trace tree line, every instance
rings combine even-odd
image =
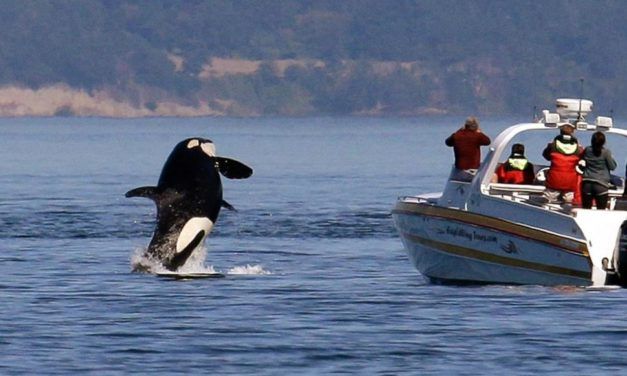
[[[620,1],[605,0],[591,1],[550,0],[546,1],[438,0],[240,0],[6,0],[0,10],[0,22],[6,31],[0,34],[0,85],[36,88],[61,83],[84,90],[106,90],[137,105],[150,106],[163,97],[191,104],[206,103],[223,108],[226,114],[291,115],[330,114],[374,114],[463,113],[528,113],[531,106],[548,104],[557,96],[579,96],[579,78],[586,78],[585,94],[607,109],[619,110],[627,96],[625,56],[627,7]],[[200,78],[200,74],[213,57],[262,62],[256,72]],[[325,64],[296,64],[279,73],[272,65],[279,60],[321,61]],[[182,59],[182,66],[174,67],[173,56]]]

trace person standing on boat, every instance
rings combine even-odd
[[[450,147],[453,147],[455,159],[455,166],[457,170],[463,170],[468,180],[472,179],[480,165],[481,156],[480,151],[481,146],[489,145],[491,141],[489,137],[483,133],[479,127],[479,121],[474,117],[468,117],[465,122],[464,126],[446,139],[445,144]],[[465,175],[463,173],[459,175]]]
[[[525,148],[523,144],[516,144],[512,145],[511,154],[506,162],[502,163],[497,169],[496,172],[498,183],[515,184],[533,184],[534,179],[535,177],[533,164],[529,162],[525,156]]]
[[[585,147],[582,160],[578,163],[583,173],[581,188],[582,194],[582,204],[583,208],[588,209],[592,208],[593,199],[596,204],[597,209],[607,209],[608,195],[611,177],[610,172],[618,166],[616,162],[613,158],[610,150],[604,147],[606,140],[605,133],[598,131],[591,136],[591,146]]]
[[[545,188],[545,196],[549,202],[555,202],[561,198],[566,203],[572,203],[575,196],[575,192],[579,189],[579,177],[576,170],[576,167],[581,157],[583,150],[574,134],[575,130],[575,126],[570,123],[565,123],[560,126],[560,135],[556,136],[552,142],[547,145],[543,152],[543,157],[551,163],[547,174]]]

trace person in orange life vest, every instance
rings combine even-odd
[[[473,175],[480,166],[480,146],[489,145],[491,141],[488,136],[481,132],[478,120],[474,117],[468,117],[463,127],[454,133],[445,140],[446,146],[453,147],[455,158],[455,167],[459,170],[464,170]]]
[[[532,184],[535,178],[533,165],[529,162],[525,156],[525,149],[524,145],[517,143],[512,146],[511,154],[506,162],[502,163],[497,169],[496,172],[498,180],[498,183],[517,184]]]
[[[575,195],[575,191],[579,190],[579,177],[576,171],[576,167],[583,153],[583,149],[574,135],[575,130],[575,126],[569,123],[565,123],[560,126],[560,135],[556,136],[552,142],[547,145],[543,152],[543,157],[550,162],[550,167],[547,174],[546,183],[545,196],[549,202],[555,202],[561,197],[567,203],[572,203]]]

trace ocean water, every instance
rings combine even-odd
[[[454,158],[442,142],[464,119],[450,118],[180,119],[1,119],[0,129],[0,375],[131,374],[321,375],[334,374],[407,375],[446,374],[592,374],[615,375],[627,373],[627,291],[592,292],[581,289],[532,286],[442,286],[428,284],[412,267],[393,226],[390,213],[397,196],[440,190]],[[176,142],[191,136],[209,137],[216,143],[218,154],[240,160],[255,168],[252,178],[235,182],[223,178],[225,198],[239,211],[223,211],[204,249],[204,267],[225,273],[226,278],[177,281],[131,272],[131,259],[148,244],[154,227],[155,207],[148,199],[126,199],[123,194],[133,187],[155,184],[165,160]],[[492,136],[516,119],[484,119],[482,128]]]

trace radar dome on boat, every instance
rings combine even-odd
[[[561,98],[556,100],[556,109],[558,114],[563,118],[572,119],[576,119],[580,115],[584,117],[592,111],[593,103],[591,100],[583,99],[575,99]]]

